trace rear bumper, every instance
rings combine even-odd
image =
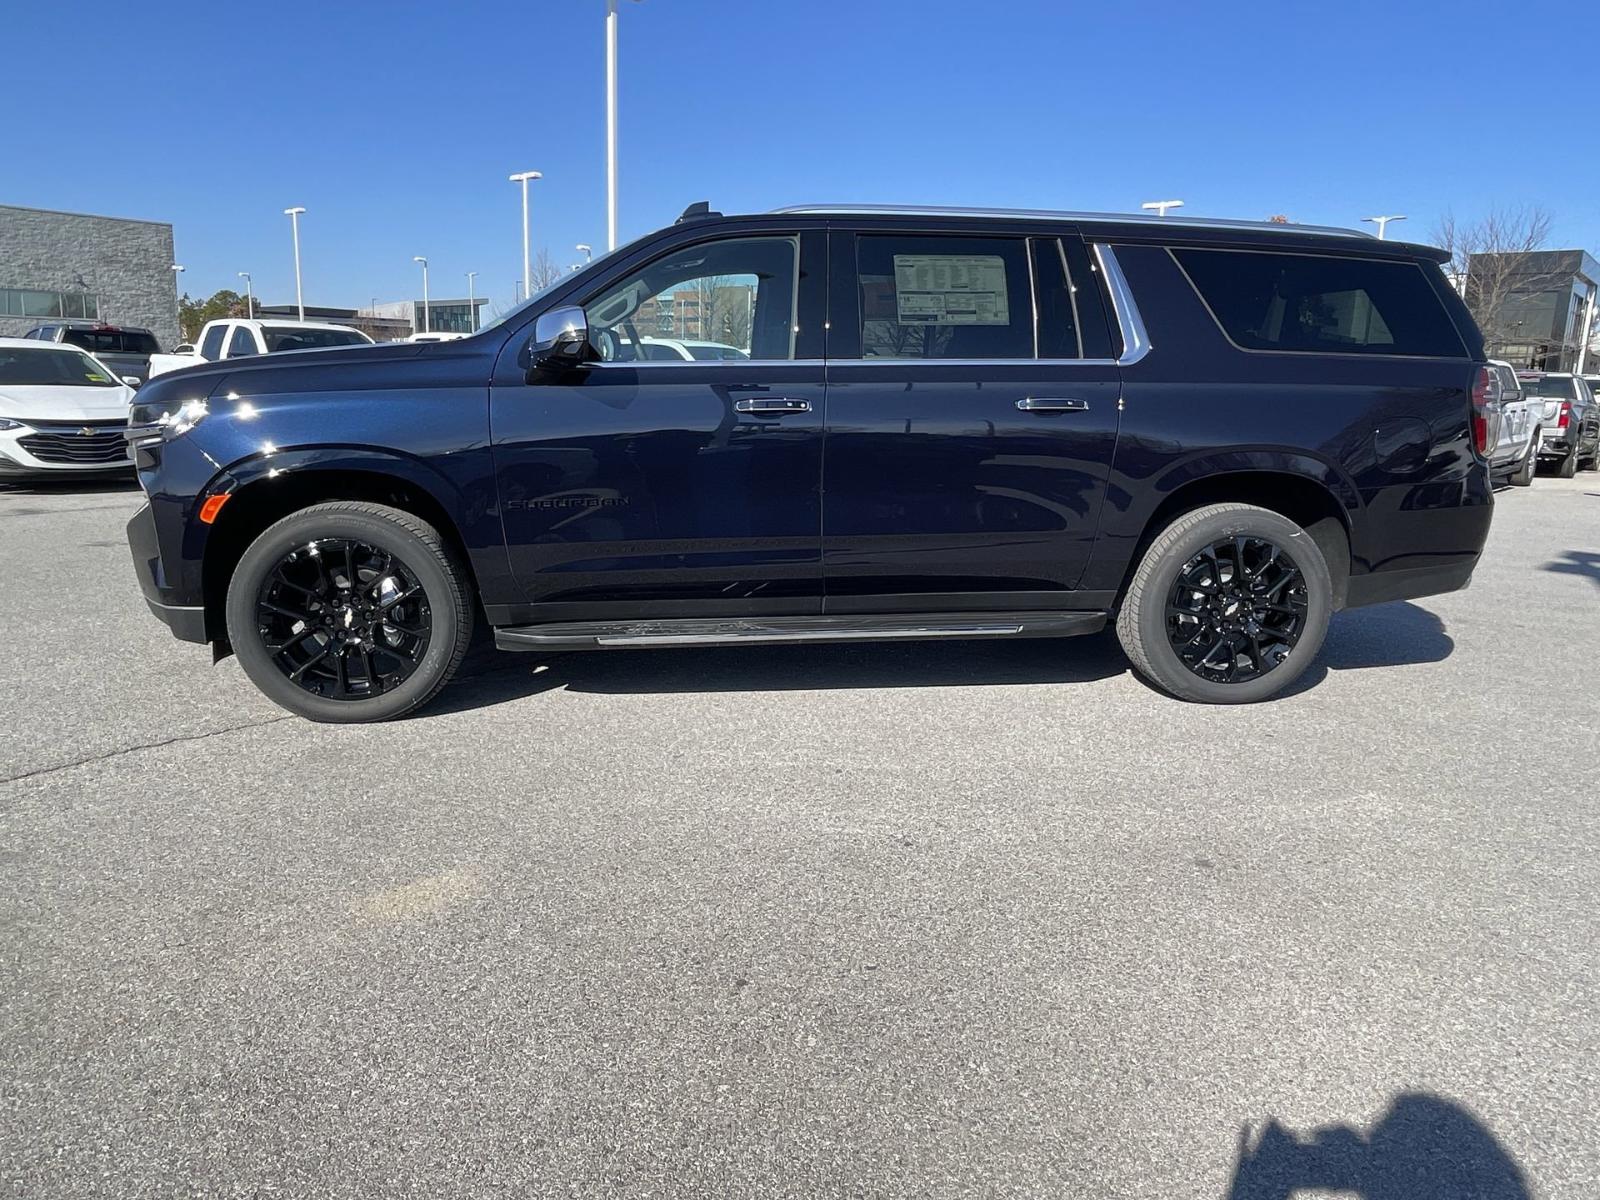
[[[1346,609],[1400,600],[1411,599],[1459,590],[1468,586],[1477,562],[1476,558],[1447,565],[1383,571],[1351,576],[1348,582]]]
[[[139,509],[129,521],[126,530],[139,587],[152,614],[162,620],[180,640],[203,644],[208,642],[204,606],[176,603],[176,593],[169,585],[161,556],[156,525],[151,507],[148,503]]]

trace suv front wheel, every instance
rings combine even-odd
[[[225,606],[229,638],[247,676],[276,704],[313,721],[345,723],[395,718],[429,701],[449,680],[466,654],[472,631],[472,606],[466,573],[435,528],[409,512],[364,502],[329,502],[300,510],[270,526],[244,552],[230,582]]]
[[[1117,634],[1134,667],[1147,679],[1179,699],[1211,703],[1242,703],[1265,699],[1292,683],[1315,657],[1323,642],[1332,608],[1332,584],[1326,561],[1315,541],[1301,527],[1276,512],[1245,504],[1216,504],[1180,515],[1153,540],[1137,567],[1117,618]]]

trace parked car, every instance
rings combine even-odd
[[[150,356],[160,353],[160,346],[155,336],[148,328],[88,322],[60,321],[40,325],[24,334],[25,338],[72,345],[88,351],[121,378],[133,377],[142,384],[148,377]]]
[[[221,362],[259,355],[301,350],[373,345],[373,339],[361,331],[342,325],[284,320],[230,319],[207,321],[194,347],[183,353],[152,355],[149,373],[154,376],[207,362]]]
[[[1491,360],[1489,364],[1491,375],[1491,404],[1494,414],[1494,434],[1490,462],[1491,476],[1506,480],[1517,486],[1529,486],[1536,472],[1544,402],[1540,398],[1525,394],[1513,365],[1500,360]]]
[[[457,340],[469,335],[459,332],[442,332],[434,331],[416,333],[406,338],[400,340],[404,342],[414,344],[418,343],[441,342]]]
[[[727,218],[695,205],[678,222],[562,279],[469,338],[445,346],[387,345],[225,362],[146,385],[128,430],[150,502],[127,527],[140,584],[151,608],[180,638],[236,652],[247,675],[282,707],[319,721],[368,721],[401,715],[433,697],[460,665],[480,610],[501,649],[531,651],[1094,634],[1111,622],[1137,671],[1176,697],[1222,703],[1260,700],[1290,685],[1314,659],[1335,610],[1459,589],[1469,582],[1491,524],[1489,375],[1478,330],[1440,269],[1443,251],[1343,230],[1241,222],[952,209],[804,208]],[[640,309],[730,277],[751,280],[751,319],[739,361],[657,362],[638,354]]]
[[[1578,469],[1593,470],[1600,464],[1600,409],[1586,380],[1574,374],[1522,371],[1517,374],[1524,393],[1542,402],[1539,460],[1554,466],[1559,478],[1572,478]]]
[[[640,340],[643,358],[664,361],[699,361],[748,359],[749,355],[738,347],[710,341],[662,338],[643,336]]]
[[[0,338],[0,481],[32,480],[131,470],[131,458],[125,436],[134,382],[117,378],[108,364],[76,347],[32,338]]]

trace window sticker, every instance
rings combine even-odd
[[[893,255],[898,323],[918,325],[1009,325],[1004,258],[987,255],[898,255]]]

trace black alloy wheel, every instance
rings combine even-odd
[[[427,703],[453,677],[469,647],[474,623],[472,578],[456,551],[436,528],[412,512],[365,501],[329,501],[295,511],[267,528],[245,550],[228,582],[224,613],[228,640],[250,680],[275,704],[314,721],[348,723],[379,721],[402,716]]]
[[[1303,573],[1289,552],[1260,536],[1233,536],[1217,540],[1193,555],[1178,572],[1167,601],[1167,634],[1173,648],[1184,665],[1199,678],[1219,684],[1238,684],[1257,679],[1283,664],[1305,630],[1308,607],[1307,584]]]
[[[260,635],[276,666],[292,684],[312,695],[343,701],[368,699],[393,690],[411,677],[426,654],[431,635],[431,610],[427,593],[412,569],[392,552],[349,538],[321,538],[291,550],[279,560],[260,587],[256,608]]]

